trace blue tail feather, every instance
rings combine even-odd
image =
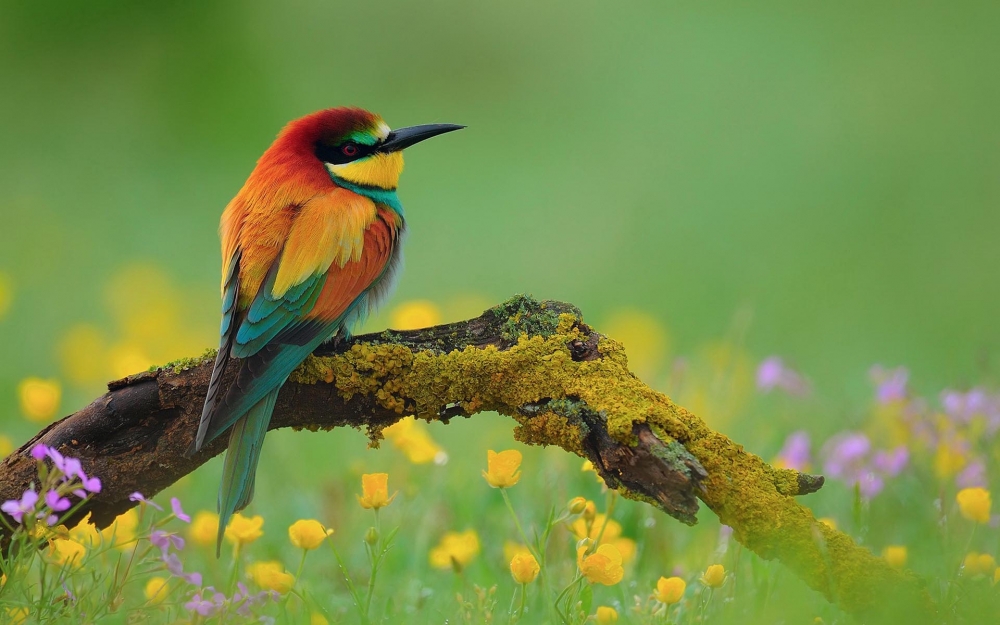
[[[248,412],[234,423],[231,433],[225,460],[218,500],[218,507],[220,516],[217,543],[217,558],[221,552],[221,543],[229,520],[234,513],[245,508],[253,498],[256,468],[264,439],[281,385],[277,386],[250,408]]]

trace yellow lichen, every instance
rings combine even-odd
[[[532,417],[516,416],[519,425],[514,431],[515,439],[526,444],[537,445],[555,445],[583,457],[582,438],[580,427],[569,422],[567,418],[548,411]]]

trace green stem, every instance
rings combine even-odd
[[[229,582],[228,594],[232,595],[236,588],[238,582],[240,554],[240,546],[238,542],[234,544],[233,561],[233,567]]]
[[[369,625],[370,622],[367,615],[362,608],[362,602],[357,590],[352,581],[344,563],[332,540],[330,542],[331,549],[341,571],[344,576],[345,582],[353,600],[355,606],[362,620],[363,625]]]
[[[516,602],[518,589],[515,586],[514,594],[513,592],[508,612],[509,618],[508,623],[512,624],[516,622],[518,618],[514,610],[515,602]]]
[[[508,510],[512,517],[519,535],[527,548],[531,551],[534,557],[539,557],[523,530],[508,494],[505,488],[501,487],[500,490],[504,501]]]
[[[308,551],[307,549],[302,549],[302,556],[295,575],[293,586],[299,583]],[[281,609],[284,614],[284,612],[288,602],[293,593],[291,590],[290,592],[286,594],[281,603]]]
[[[365,620],[369,620],[371,602],[373,598],[375,582],[377,574],[379,562],[381,558],[379,553],[382,541],[382,537],[380,529],[380,524],[379,509],[374,507],[375,525],[375,529],[377,540],[375,545],[371,545],[366,542],[366,546],[368,551],[371,565],[371,573],[369,578],[367,596],[364,610]]]
[[[521,598],[520,603],[517,614],[517,618],[519,621],[524,612],[526,601],[526,596],[527,584],[523,583],[521,585]]]
[[[570,623],[568,618],[562,611],[559,605],[568,592],[578,584],[583,578],[582,574],[578,573],[574,580],[563,589],[557,597],[554,604],[561,621],[566,625]]]

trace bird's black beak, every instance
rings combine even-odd
[[[383,152],[393,152],[402,150],[419,142],[438,135],[465,128],[466,126],[450,124],[428,124],[392,130],[383,142],[377,146],[377,150]]]

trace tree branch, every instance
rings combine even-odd
[[[527,444],[555,445],[590,460],[608,485],[630,498],[649,503],[686,524],[695,524],[699,498],[733,529],[736,539],[765,559],[777,558],[828,599],[869,620],[899,616],[901,610],[917,621],[931,618],[932,604],[916,577],[896,571],[844,534],[817,522],[792,496],[818,491],[824,478],[771,467],[643,383],[629,371],[622,345],[591,330],[573,305],[516,297],[472,320],[415,331],[387,331],[321,347],[291,376],[281,392],[269,428],[327,429],[340,426],[365,427],[376,445],[383,429],[406,415],[447,422],[454,417],[495,410],[516,420],[515,438]],[[221,436],[192,458],[184,457],[198,423],[214,357],[212,353],[110,383],[108,392],[83,409],[51,425],[0,463],[0,500],[18,498],[37,475],[30,449],[39,442],[81,459],[87,473],[101,477],[104,490],[85,505],[71,525],[90,512],[93,523],[103,528],[134,504],[127,496],[137,490],[151,497],[225,449],[227,437]],[[0,527],[0,540],[8,542],[8,531]]]

